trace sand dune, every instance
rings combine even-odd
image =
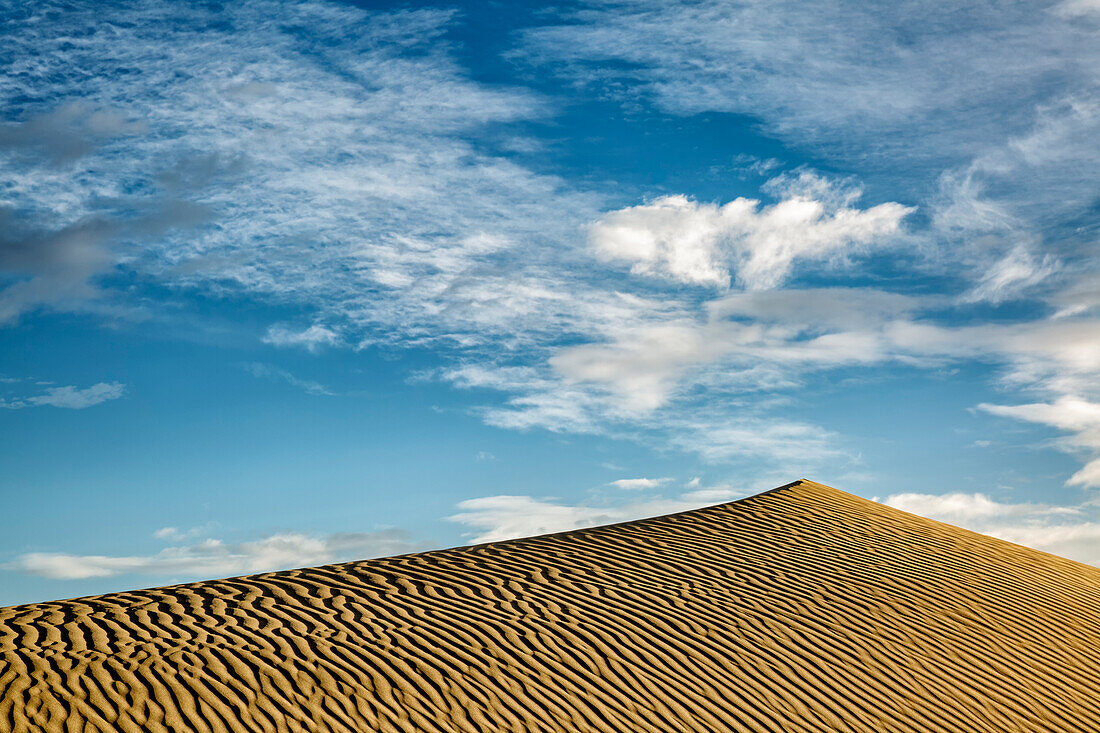
[[[904,513],[805,480],[743,501],[675,515],[547,536],[384,559],[0,609],[0,729],[15,731],[654,731],[1100,731],[1100,570]]]

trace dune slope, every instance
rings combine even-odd
[[[654,731],[1100,731],[1100,570],[903,513],[806,480],[742,501],[675,515],[554,535],[391,558],[0,609],[0,729],[16,731]]]

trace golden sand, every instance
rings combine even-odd
[[[741,501],[669,516],[533,538],[390,558],[0,609],[0,729],[15,731],[649,731],[660,733],[683,731],[1100,731],[1100,570],[888,508],[821,485],[804,481]]]

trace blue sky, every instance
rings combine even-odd
[[[806,476],[908,510],[1093,563],[1100,563],[1100,147],[1100,6],[1093,0],[960,7],[931,3],[638,2],[560,4],[148,3],[4,3],[0,50],[0,372],[0,603],[8,604],[397,553],[616,521],[726,501]]]

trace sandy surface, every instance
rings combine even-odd
[[[0,609],[0,730],[99,731],[654,731],[1013,731],[1100,730],[1100,570],[903,513],[815,483],[799,483],[738,502],[676,515],[542,537],[391,558]]]

